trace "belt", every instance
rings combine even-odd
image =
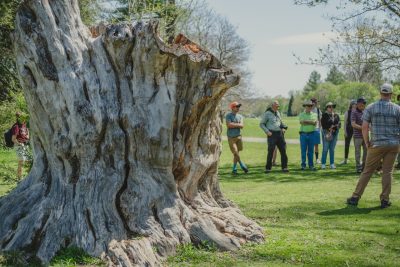
[[[314,133],[314,131],[310,132],[304,132],[300,131],[299,134],[310,134]]]

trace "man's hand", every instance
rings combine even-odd
[[[282,130],[282,134],[285,134],[286,130],[287,129],[282,128],[284,129],[280,129]]]
[[[270,137],[272,136],[272,132],[267,132],[267,136]]]

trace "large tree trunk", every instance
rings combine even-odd
[[[158,265],[164,257],[173,254],[178,244],[207,241],[224,250],[234,250],[247,241],[259,242],[263,240],[262,230],[257,224],[243,216],[237,207],[223,197],[219,188],[217,168],[221,147],[221,123],[217,115],[217,104],[228,88],[237,84],[240,79],[211,55],[182,37],[174,45],[167,45],[158,37],[155,23],[140,23],[105,27],[97,38],[93,38],[80,19],[77,0],[28,0],[23,3],[18,11],[14,38],[18,68],[31,116],[30,122],[35,154],[34,165],[28,177],[8,195],[0,200],[0,247],[2,251],[20,250],[47,263],[60,248],[72,245],[82,248],[90,254],[103,257],[112,265],[121,266],[144,265]]]

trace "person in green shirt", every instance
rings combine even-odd
[[[315,171],[316,169],[314,166],[313,158],[314,152],[314,141],[315,143],[314,133],[318,120],[317,114],[311,111],[314,104],[309,100],[304,102],[303,106],[306,110],[299,115],[300,127],[300,132],[301,158],[301,169],[305,171],[306,165],[306,158],[308,158],[308,165],[311,170]]]

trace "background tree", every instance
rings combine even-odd
[[[329,82],[335,85],[337,85],[342,84],[345,80],[345,75],[341,72],[339,70],[334,64],[329,70],[328,75],[327,73],[327,78],[324,80],[327,82]]]
[[[209,243],[223,250],[235,250],[247,241],[261,242],[263,238],[262,229],[255,223],[243,216],[236,206],[222,196],[218,181],[218,161],[221,150],[220,138],[221,128],[217,106],[225,92],[239,82],[239,77],[210,54],[187,39],[181,38],[181,42],[168,45],[158,37],[156,24],[151,22],[109,26],[94,39],[79,17],[79,9],[77,0],[42,1],[26,0],[19,8],[16,21],[15,44],[17,68],[31,115],[31,130],[35,155],[34,165],[27,178],[0,201],[0,232],[0,247],[2,251],[20,250],[46,263],[63,247],[76,246],[95,256],[103,256],[112,266],[159,265],[161,260],[174,252],[178,245],[192,242],[196,244]]]
[[[294,100],[294,97],[292,93],[290,93],[290,97],[288,105],[287,114],[287,116],[294,116],[293,113],[292,108]]]
[[[353,69],[350,73],[353,77],[352,81],[367,82],[372,78],[367,74],[372,74],[373,83],[377,83],[380,77],[378,72],[382,71],[393,70],[399,71],[400,67],[400,43],[397,37],[400,32],[399,22],[400,16],[400,2],[396,1],[378,0],[365,1],[347,0],[336,4],[338,9],[343,11],[341,15],[332,17],[332,21],[335,28],[339,33],[342,38],[333,42],[334,46],[339,45],[343,41],[347,47],[360,48],[352,53],[345,49],[345,52],[338,56],[335,53],[330,59],[339,59],[339,61],[346,62],[350,65],[355,64],[359,69]],[[327,4],[334,1],[322,0],[295,0],[295,4],[301,4],[310,6],[314,6],[320,4]],[[324,51],[321,56],[322,62],[325,63],[330,60],[325,59],[325,54],[329,54]],[[337,52],[339,49],[332,49]],[[363,64],[366,67],[360,68]],[[345,58],[348,54],[349,58]],[[334,64],[338,65],[338,61]]]
[[[321,82],[321,75],[316,71],[312,71],[306,84],[303,90],[303,94],[306,95],[308,95],[316,90]]]

